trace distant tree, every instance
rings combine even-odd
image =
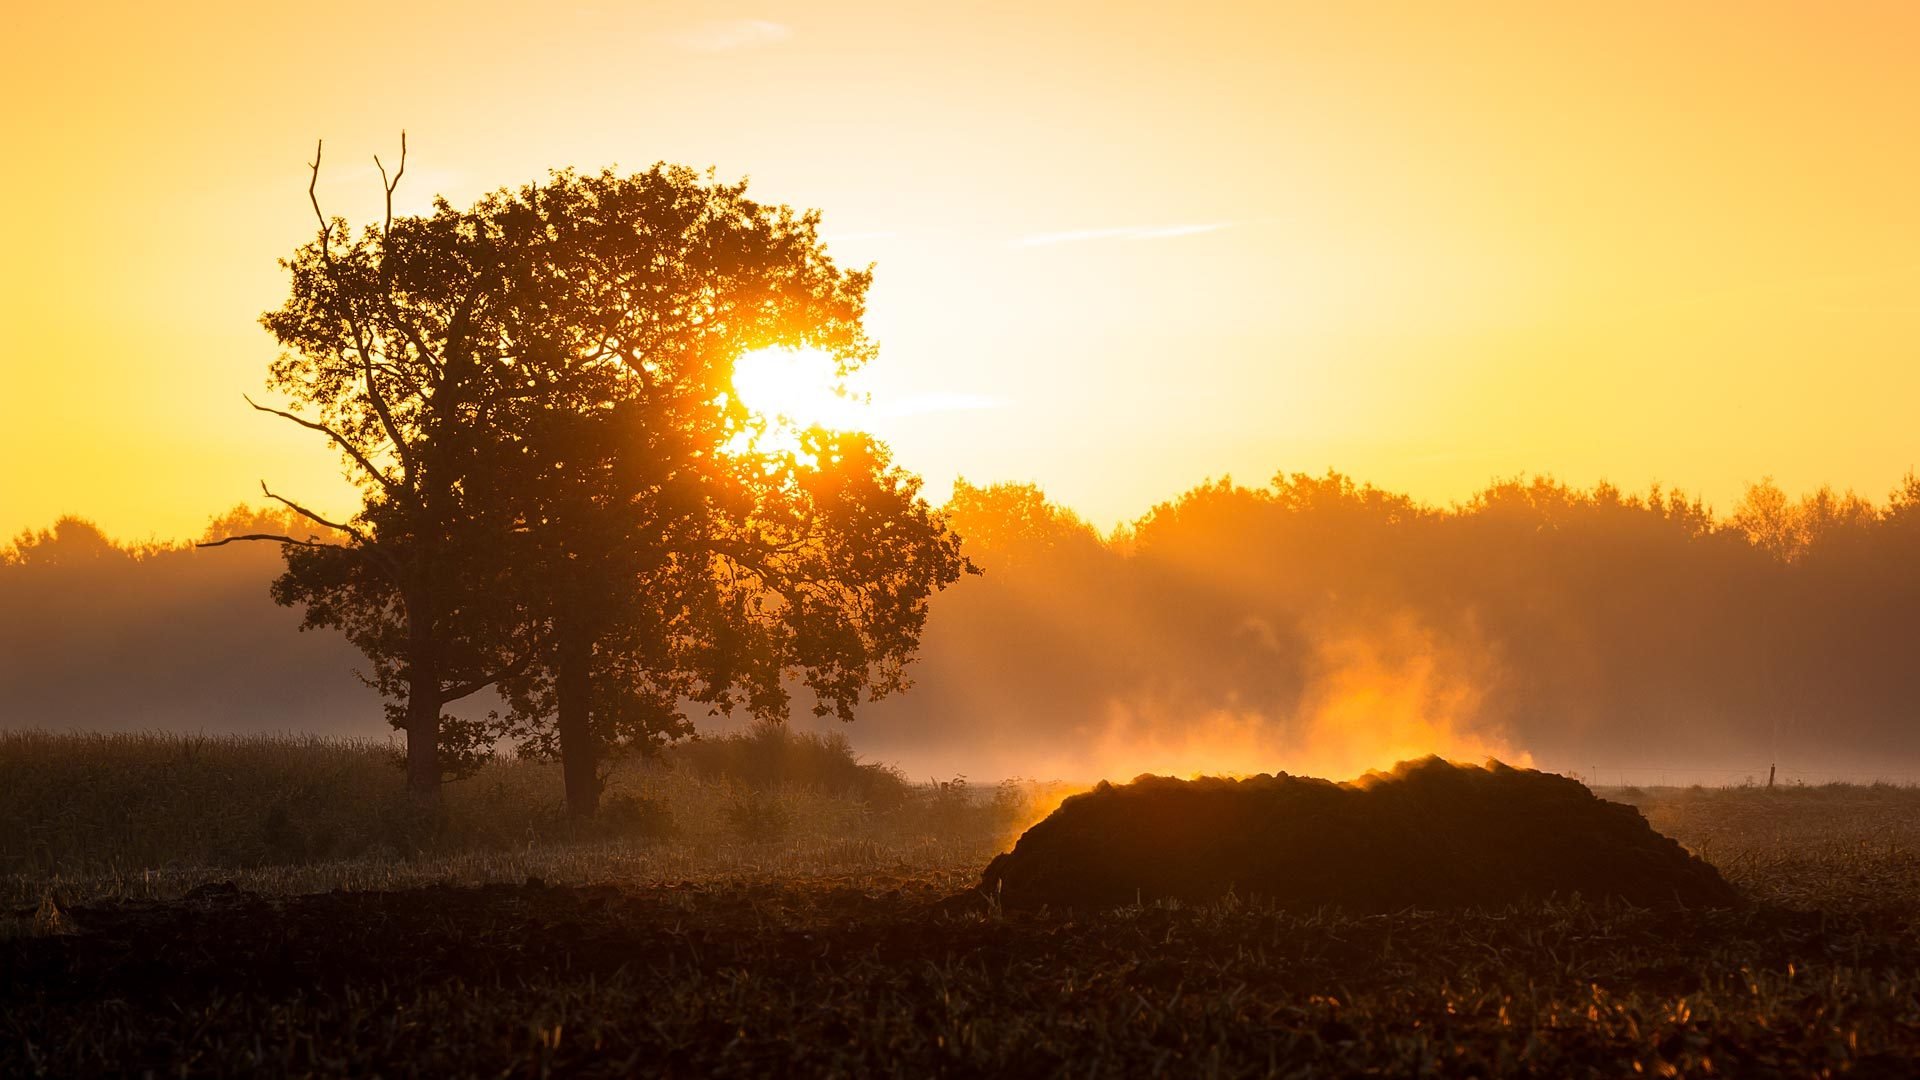
[[[1890,494],[1888,506],[1884,514],[1884,520],[1901,528],[1920,528],[1920,472],[1909,470]]]
[[[980,487],[960,477],[955,483],[946,510],[955,530],[965,539],[967,552],[984,566],[1021,567],[1048,556],[1085,556],[1101,547],[1100,533],[1070,510],[1050,502],[1036,485],[1028,483],[999,483]]]
[[[37,531],[27,530],[18,535],[10,549],[0,549],[0,565],[15,563],[22,565],[52,565],[86,563],[109,558],[134,558],[139,552],[115,544],[92,522],[69,515],[57,520],[51,529]]]
[[[1730,526],[1746,536],[1752,545],[1783,563],[1797,559],[1806,547],[1808,539],[1803,520],[1795,504],[1770,476],[1749,486],[1729,519]]]

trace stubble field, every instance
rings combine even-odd
[[[553,811],[550,773],[519,762],[453,788],[446,819],[425,835],[367,825],[326,793],[394,782],[341,745],[197,745],[187,769],[178,743],[12,738],[0,746],[0,781],[31,773],[41,795],[0,782],[7,921],[0,938],[0,1075],[783,1075],[1581,1075],[1910,1076],[1920,1062],[1920,791],[1886,787],[1608,791],[1722,868],[1746,901],[1738,910],[1658,911],[1570,898],[1493,911],[1375,914],[1275,910],[1248,896],[1205,905],[1147,904],[1102,911],[1006,911],[969,892],[986,860],[1058,792],[854,781],[817,761],[809,777],[789,769],[637,767],[609,781],[624,815],[591,836],[568,830]],[[175,805],[163,839],[110,815],[163,766],[184,789],[208,760],[272,793],[324,776],[304,802],[238,799],[195,825],[191,809]],[[171,845],[200,860],[155,858]]]

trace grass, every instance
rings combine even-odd
[[[1756,902],[1822,910],[1871,909],[1893,903],[1920,903],[1920,788],[1887,784],[1859,785],[1831,784],[1814,786],[1702,788],[1600,789],[1600,796],[1637,805],[1655,829],[1675,837],[1712,863]]]
[[[982,864],[1042,813],[1049,790],[1032,784],[969,790],[961,783],[910,785],[893,773],[859,761],[843,740],[758,731],[701,741],[658,762],[625,761],[606,776],[602,817],[586,827],[567,818],[558,765],[509,757],[492,761],[473,777],[447,785],[440,818],[423,823],[401,789],[395,749],[382,743],[298,737],[205,737],[161,734],[56,734],[0,731],[0,904],[32,904],[51,891],[68,904],[103,898],[167,898],[216,880],[281,894],[341,888],[397,888],[432,882],[519,881],[530,875],[568,882],[666,880],[721,876],[770,877],[888,867],[931,869]]]
[[[379,747],[313,743],[198,743],[189,764],[179,742],[23,736],[0,742],[0,793],[9,835],[37,830],[52,866],[7,838],[14,929],[0,944],[0,1075],[963,1075],[1914,1076],[1920,1053],[1920,790],[1891,787],[1607,790],[1719,864],[1751,903],[1735,911],[1654,911],[1566,899],[1498,911],[1356,915],[1275,910],[1241,897],[1203,906],[1156,904],[1096,913],[1010,913],[983,902],[951,902],[1026,817],[1045,807],[1038,793],[910,786],[897,806],[864,803],[852,791],[662,766],[625,766],[611,786],[649,808],[600,836],[567,833],[551,768],[507,761],[450,790],[446,822],[404,850],[381,834],[378,792],[399,786]],[[265,817],[284,802],[286,829],[334,828],[348,856],[291,855],[263,839]],[[198,787],[138,804],[173,821],[131,824],[130,790],[161,774]],[[26,796],[13,776],[62,771]]]

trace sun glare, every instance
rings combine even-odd
[[[742,354],[736,361],[733,376],[734,391],[750,411],[777,424],[802,428],[818,426],[839,431],[864,427],[865,404],[857,397],[839,391],[842,381],[836,373],[834,358],[817,349],[766,348]]]

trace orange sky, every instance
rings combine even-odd
[[[254,319],[286,291],[274,261],[312,233],[303,188],[314,137],[327,138],[326,206],[361,221],[377,208],[371,158],[410,131],[409,206],[442,191],[458,202],[556,167],[681,161],[751,178],[760,198],[824,208],[833,249],[848,263],[877,262],[873,425],[941,498],[952,478],[1031,480],[1105,527],[1212,475],[1334,468],[1438,502],[1462,497],[1495,476],[1542,470],[1576,483],[1676,483],[1726,508],[1746,483],[1770,473],[1792,491],[1830,480],[1878,498],[1920,457],[1920,6],[1908,4],[1072,4],[538,5],[472,2],[453,5],[38,5],[9,12],[0,237],[0,537],[77,511],[123,537],[187,535],[270,477],[279,491],[344,502],[331,453],[302,433],[246,409],[274,347]]]

